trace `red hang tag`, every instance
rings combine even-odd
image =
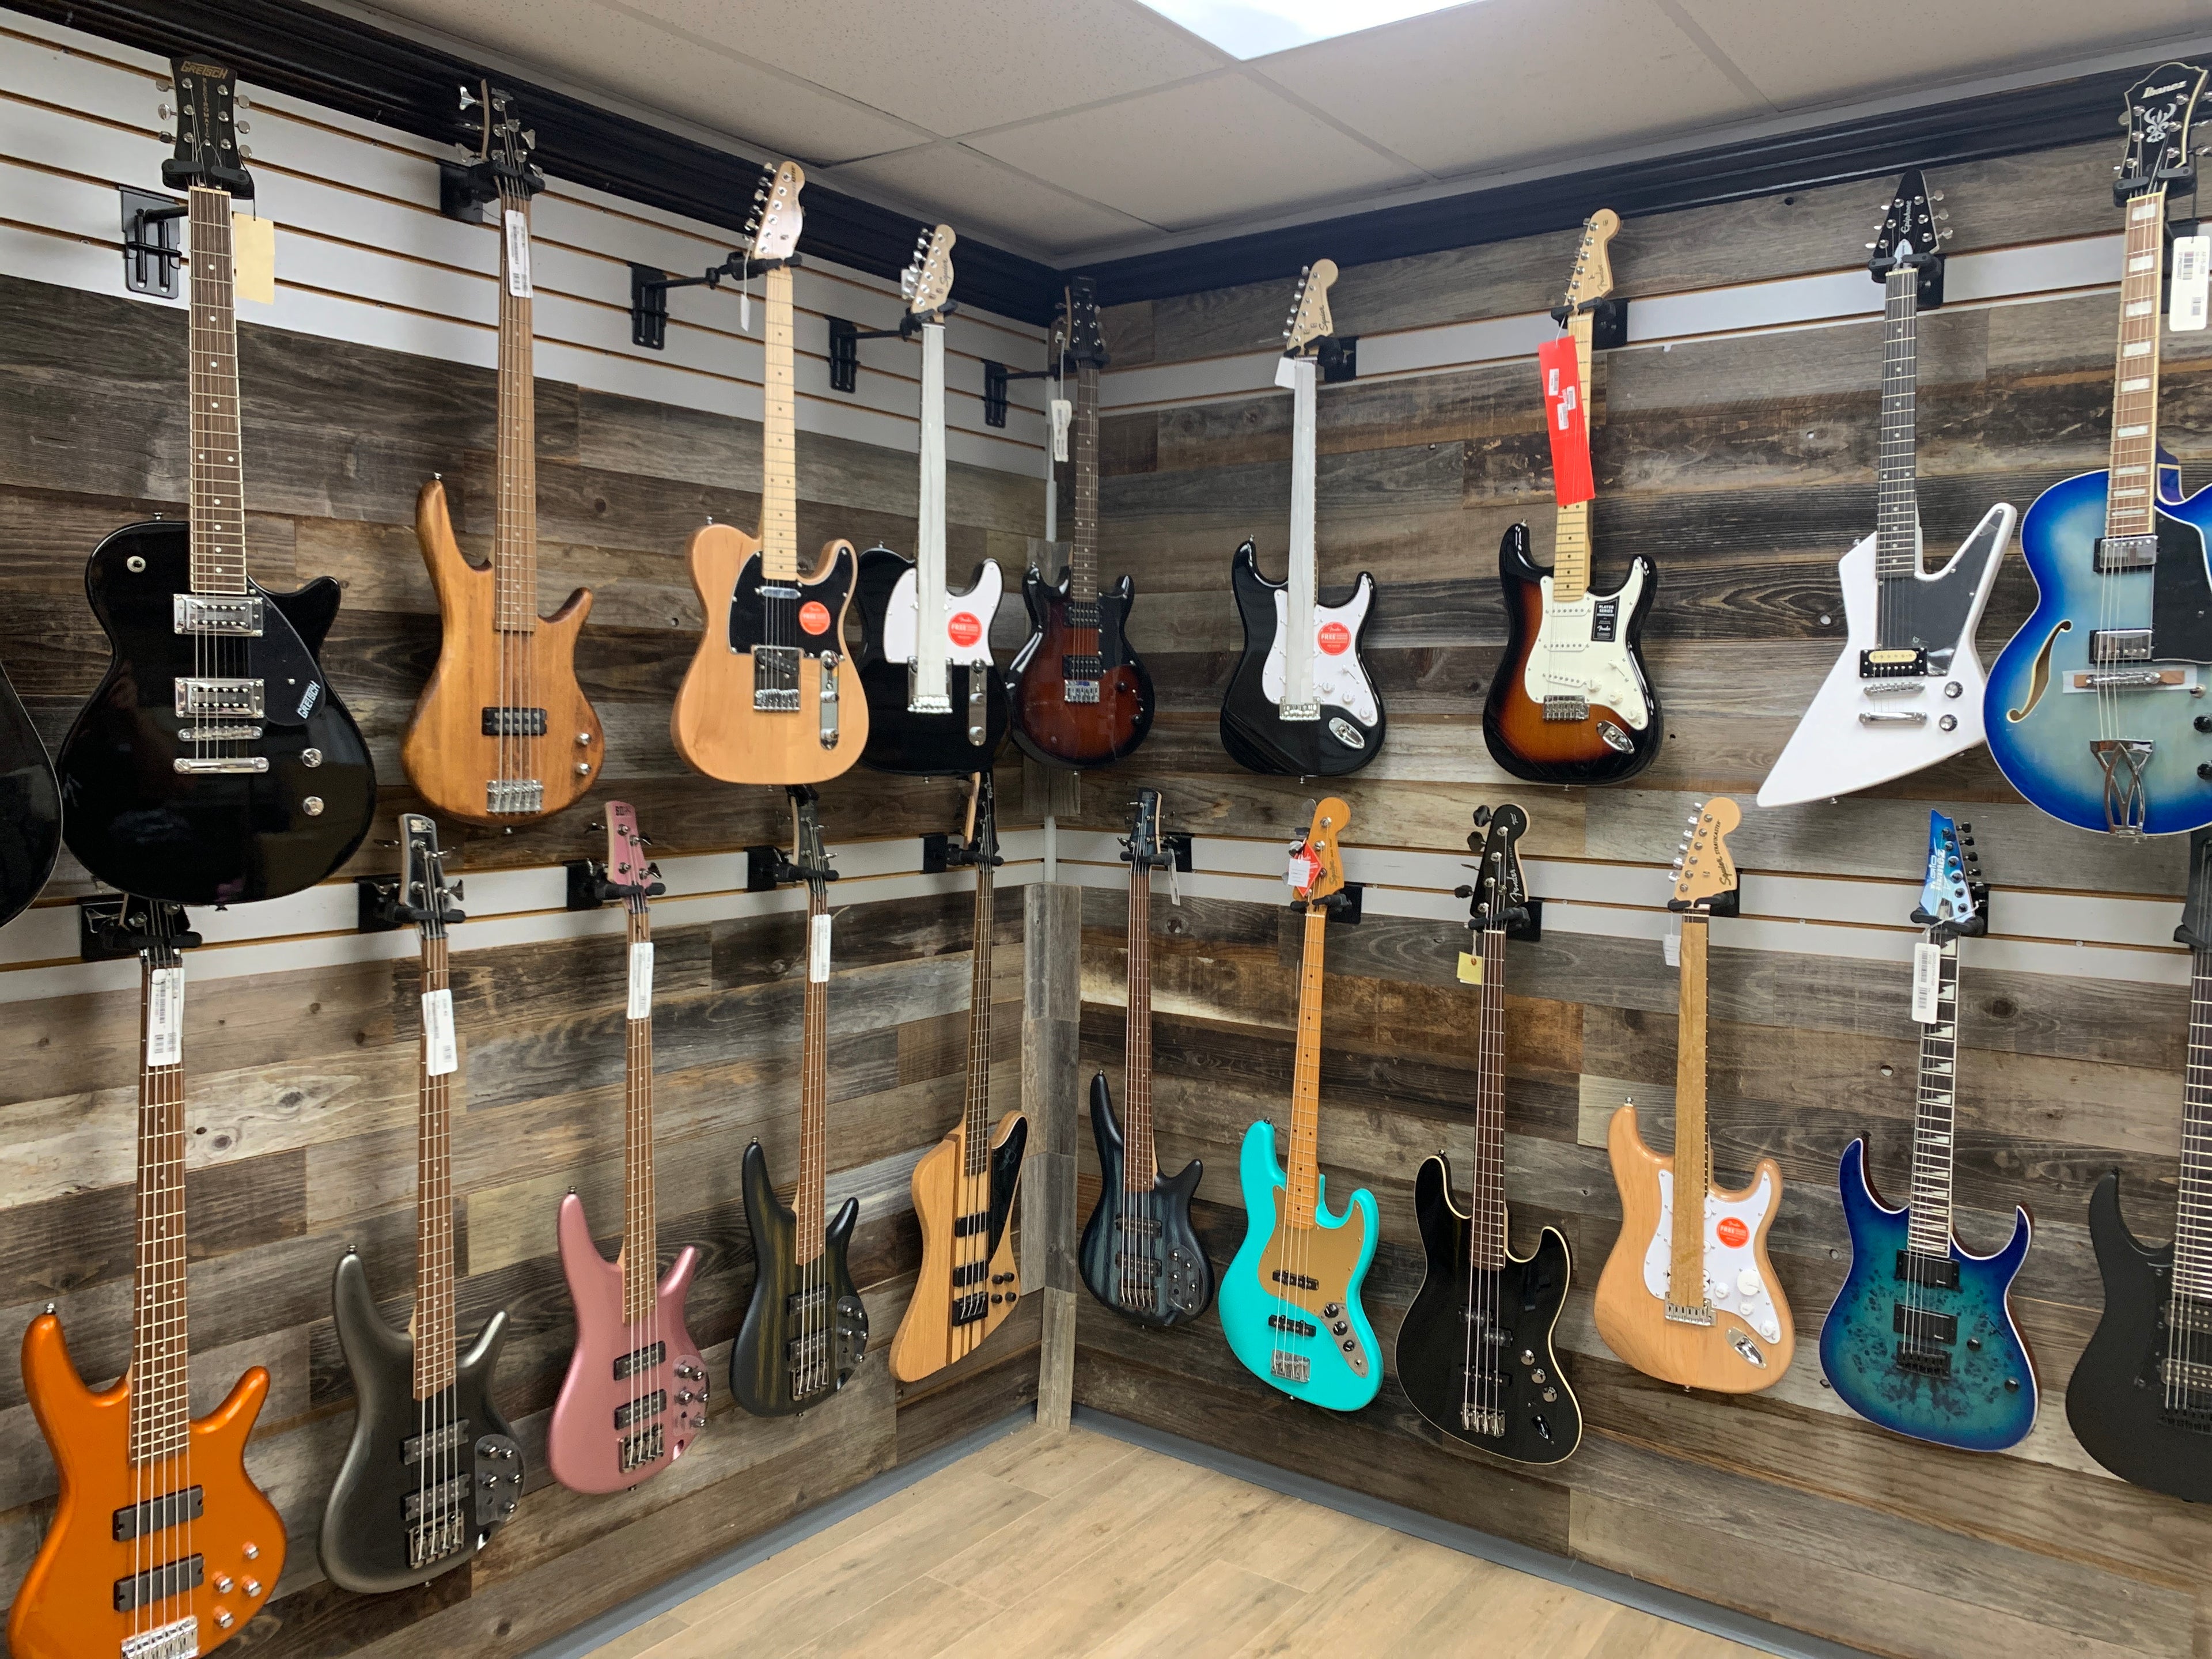
[[[1590,500],[1595,494],[1576,341],[1571,335],[1563,334],[1540,347],[1538,354],[1547,410],[1557,501],[1562,507]]]

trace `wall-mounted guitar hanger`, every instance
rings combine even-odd
[[[672,277],[664,268],[630,262],[630,311],[633,344],[654,350],[665,349],[668,315],[666,295],[670,289],[703,285],[715,289],[726,276],[742,284],[749,278],[748,255],[742,250],[732,250],[721,263],[708,268],[700,276]],[[795,267],[799,262],[795,255],[785,262]]]

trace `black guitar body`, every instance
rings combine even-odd
[[[177,633],[172,599],[191,592],[189,525],[180,520],[130,525],[108,535],[91,556],[85,576],[89,602],[113,649],[109,671],[65,738],[58,766],[70,850],[102,882],[125,891],[198,906],[278,898],[318,883],[343,864],[364,839],[376,811],[376,783],[368,750],[351,716],[324,679],[316,656],[338,609],[337,584],[322,578],[289,595],[252,587],[264,601],[262,635],[213,639]],[[265,708],[251,723],[257,739],[223,744],[225,751],[266,757],[265,773],[182,774],[174,763],[195,754],[175,710],[175,680],[197,676],[260,679]]]
[[[1532,1256],[1507,1258],[1480,1299],[1482,1317],[1470,1321],[1470,1217],[1457,1211],[1450,1194],[1449,1164],[1440,1153],[1424,1161],[1416,1178],[1414,1206],[1427,1260],[1423,1285],[1401,1327],[1395,1358],[1399,1380],[1413,1405],[1431,1425],[1456,1442],[1532,1465],[1560,1462],[1577,1449],[1582,1431],[1578,1404],[1559,1370],[1551,1339],[1568,1289],[1571,1261],[1563,1234],[1547,1226]],[[1492,1374],[1488,1398],[1499,1407],[1498,1431],[1488,1432],[1464,1419],[1469,1370],[1486,1369]]]
[[[832,544],[837,550],[817,575],[792,583],[770,583],[765,576],[763,555],[756,550],[746,558],[732,586],[728,617],[728,643],[732,653],[749,653],[762,646],[796,645],[802,656],[816,658],[843,648],[834,623],[843,615],[855,584],[855,557],[848,545]],[[818,603],[830,620],[814,632],[802,618],[805,605]],[[797,593],[797,599],[782,598],[773,612],[764,590],[771,587]]]
[[[1102,1176],[1102,1191],[1080,1240],[1078,1266],[1086,1285],[1103,1304],[1145,1326],[1165,1328],[1200,1317],[1212,1303],[1216,1286],[1214,1269],[1190,1222],[1190,1204],[1203,1172],[1202,1160],[1194,1159],[1176,1176],[1158,1176],[1149,1195],[1129,1194],[1123,1188],[1126,1164],[1124,1144],[1113,1111],[1108,1079],[1103,1072],[1094,1076],[1090,1110]]]
[[[506,1311],[495,1312],[459,1358],[454,1382],[436,1401],[419,1402],[413,1397],[413,1341],[407,1334],[392,1330],[378,1313],[361,1257],[349,1250],[337,1263],[333,1286],[334,1323],[356,1393],[356,1421],[351,1444],[326,1502],[318,1547],[325,1575],[342,1588],[363,1594],[386,1593],[426,1582],[469,1561],[517,1507],[525,1473],[519,1446],[491,1399],[490,1382],[506,1331]],[[434,1516],[454,1514],[449,1530],[418,1560],[412,1522],[428,1495]],[[426,1474],[416,1451],[427,1427],[431,1430],[431,1468]]]
[[[2174,1247],[2147,1248],[2135,1238],[2120,1213],[2117,1171],[2100,1178],[2089,1201],[2089,1226],[2106,1295],[2102,1317],[2075,1368],[2065,1395],[2068,1421],[2079,1443],[2105,1468],[2131,1484],[2195,1502],[2212,1500],[2212,1410],[2203,1390],[2196,1395],[2197,1410],[2168,1407],[2163,1382]],[[2212,1363],[2212,1334],[2197,1334],[2189,1359]]]
[[[859,1211],[858,1200],[849,1199],[826,1224],[823,1255],[805,1269],[796,1261],[796,1216],[777,1199],[763,1148],[756,1139],[747,1148],[743,1164],[742,1185],[757,1267],[751,1298],[731,1355],[731,1386],[740,1404],[757,1416],[793,1415],[830,1399],[856,1372],[865,1356],[868,1336],[868,1315],[850,1277],[847,1254]],[[800,1390],[802,1370],[814,1386]],[[811,1340],[813,1353],[799,1345]]]
[[[1316,613],[1346,628],[1349,636],[1347,673],[1357,676],[1372,702],[1373,720],[1322,697],[1319,720],[1286,721],[1265,689],[1266,667],[1277,632],[1276,597],[1288,584],[1271,582],[1259,573],[1254,544],[1249,539],[1240,545],[1232,561],[1231,584],[1245,636],[1243,653],[1222,703],[1219,730],[1224,747],[1237,764],[1258,773],[1302,777],[1341,776],[1356,771],[1376,757],[1385,736],[1386,719],[1363,653],[1364,629],[1375,591],[1372,578],[1364,572],[1341,605],[1330,605],[1316,592]]]
[[[952,712],[945,714],[915,714],[909,709],[909,665],[888,659],[884,652],[884,618],[899,578],[915,568],[912,562],[879,545],[860,555],[857,594],[864,634],[858,669],[869,716],[869,736],[860,759],[872,769],[908,776],[964,776],[992,769],[1008,729],[1008,704],[1005,681],[995,667],[950,664],[946,672]],[[983,741],[970,740],[970,676],[981,676],[984,699]],[[981,565],[968,592],[983,578]]]
[[[52,871],[62,839],[60,797],[56,775],[41,738],[3,672],[0,672],[0,925],[15,917],[37,896]]]

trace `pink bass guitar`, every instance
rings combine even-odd
[[[582,1492],[611,1492],[638,1486],[678,1457],[707,1421],[708,1383],[704,1363],[685,1326],[684,1302],[698,1256],[688,1245],[657,1285],[658,1247],[653,1149],[651,1000],[653,956],[647,900],[664,890],[645,854],[632,806],[612,801],[607,806],[608,860],[595,878],[601,902],[618,899],[627,908],[629,967],[623,1243],[617,1260],[607,1261],[592,1238],[580,1198],[572,1191],[562,1200],[558,1223],[559,1251],[576,1312],[577,1337],[568,1374],[552,1414],[548,1439],[548,1466],[562,1485]]]

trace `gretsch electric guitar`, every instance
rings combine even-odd
[[[319,1536],[319,1560],[326,1577],[346,1590],[374,1595],[424,1583],[471,1560],[516,1510],[526,1474],[519,1444],[492,1398],[491,1381],[508,1322],[504,1310],[493,1313],[466,1351],[459,1349],[456,1328],[454,1228],[451,1173],[452,1077],[459,1066],[448,971],[448,927],[465,919],[444,875],[434,820],[411,812],[399,817],[402,876],[382,908],[384,920],[416,928],[421,954],[416,1261],[413,1311],[404,1331],[393,1330],[379,1313],[364,1261],[350,1249],[338,1261],[333,1279],[333,1320],[357,1400],[353,1438],[325,1504]]]
[[[1101,589],[1097,563],[1099,374],[1109,360],[1098,319],[1094,280],[1073,278],[1068,304],[1067,354],[1076,364],[1076,393],[1073,406],[1073,530],[1068,563],[1055,586],[1033,566],[1024,577],[1024,595],[1034,631],[1012,662],[1012,735],[1022,750],[1045,764],[1079,769],[1104,765],[1125,758],[1144,741],[1152,721],[1155,698],[1149,672],[1128,643],[1127,627],[1133,597],[1133,580],[1125,574],[1110,589]]]
[[[416,528],[442,617],[439,658],[406,727],[401,755],[408,779],[431,808],[469,824],[500,827],[527,824],[564,809],[592,787],[604,762],[604,730],[574,676],[574,649],[592,604],[591,592],[579,587],[550,618],[538,615],[537,533],[531,203],[544,181],[532,159],[535,133],[523,128],[504,91],[484,89],[471,184],[498,204],[501,222],[495,528],[489,566],[471,565],[456,542],[441,479],[426,483],[418,496]],[[464,108],[478,100],[464,90]]]
[[[1987,743],[2001,771],[2034,805],[2083,829],[2142,835],[2173,834],[2212,823],[2212,723],[2198,713],[2212,650],[2212,571],[2207,568],[2206,535],[2212,528],[2212,491],[2180,499],[2178,471],[2158,447],[2160,351],[2169,186],[2194,191],[2193,117],[2207,76],[2204,69],[2170,62],[2142,78],[2128,94],[2128,143],[2113,191],[2125,215],[2110,465],[2051,486],[2031,506],[2022,528],[2022,551],[2038,587],[2038,605],[1991,666],[1984,705]]]
[[[1564,1233],[1547,1224],[1529,1255],[1516,1255],[1510,1248],[1504,1189],[1504,975],[1507,939],[1540,937],[1516,853],[1528,817],[1517,805],[1477,809],[1469,845],[1480,857],[1474,882],[1468,889],[1473,948],[1462,960],[1461,974],[1479,984],[1478,1076],[1470,1207],[1463,1213],[1453,1200],[1450,1165],[1442,1152],[1424,1161],[1416,1177],[1413,1200],[1427,1263],[1422,1286],[1400,1328],[1395,1355],[1398,1378],[1412,1404],[1432,1426],[1455,1441],[1523,1462],[1552,1464],[1572,1455],[1582,1436],[1579,1407],[1553,1352],[1553,1334],[1569,1288],[1572,1263]]]
[[[869,732],[868,713],[843,642],[846,617],[856,581],[856,556],[847,541],[830,541],[810,574],[801,576],[798,552],[793,271],[803,220],[801,167],[787,161],[769,168],[757,191],[751,224],[750,264],[764,272],[763,454],[760,533],[757,539],[728,525],[709,524],[693,534],[686,556],[706,619],[706,629],[676,698],[671,726],[673,744],[689,766],[722,781],[792,785],[819,781],[840,775],[857,761]]]
[[[15,917],[36,898],[52,872],[62,842],[60,797],[57,775],[42,739],[3,671],[0,671],[0,925]]]
[[[1778,1382],[1795,1352],[1791,1315],[1765,1248],[1782,1191],[1778,1164],[1762,1159],[1749,1185],[1734,1192],[1715,1186],[1707,1113],[1706,1020],[1709,923],[1712,914],[1735,914],[1739,875],[1725,838],[1741,821],[1741,808],[1724,795],[1707,801],[1692,820],[1677,858],[1668,908],[1682,915],[1674,1147],[1671,1157],[1652,1152],[1639,1135],[1632,1103],[1613,1114],[1607,1146],[1623,1213],[1622,1225],[1595,1291],[1597,1330],[1612,1351],[1637,1369],[1668,1382],[1725,1392],[1754,1392]]]
[[[1639,649],[1641,633],[1656,592],[1656,566],[1641,553],[1632,558],[1623,585],[1606,594],[1590,588],[1590,503],[1587,500],[1558,507],[1553,568],[1547,572],[1533,562],[1526,524],[1510,527],[1500,546],[1500,572],[1509,629],[1508,646],[1486,700],[1483,732],[1494,760],[1515,777],[1543,783],[1598,785],[1621,781],[1640,772],[1656,757],[1662,737],[1662,716]],[[1580,404],[1589,408],[1594,308],[1613,288],[1607,247],[1620,221],[1611,210],[1601,210],[1587,221],[1565,298],[1566,331],[1575,343]]]
[[[1947,218],[1917,170],[1905,173],[1873,246],[1869,270],[1886,289],[1877,529],[1844,555],[1838,569],[1848,633],[1846,645],[1758,794],[1760,806],[1780,806],[1856,792],[1966,751],[1983,742],[1984,678],[1974,635],[2017,517],[2008,503],[1992,506],[1946,564],[1932,573],[1925,568],[1917,494],[1916,450],[1917,319],[1919,307],[1941,302]]]
[[[2081,1445],[2106,1469],[2134,1485],[2197,1503],[2212,1501],[2212,829],[2191,836],[2189,895],[2175,939],[2191,950],[2191,1012],[2173,1237],[2164,1246],[2145,1246],[2130,1231],[2121,1212],[2118,1170],[2101,1176],[2091,1195],[2087,1221],[2105,1292],[2102,1314],[2065,1391],[2067,1419]]]
[[[1355,1188],[1342,1212],[1330,1212],[1318,1158],[1319,1082],[1325,930],[1332,904],[1342,902],[1341,834],[1351,816],[1346,801],[1332,796],[1319,802],[1305,840],[1291,857],[1297,905],[1304,912],[1304,943],[1288,1158],[1282,1159],[1272,1121],[1261,1120],[1248,1127],[1240,1152],[1240,1178],[1247,1219],[1247,1232],[1221,1283],[1218,1304],[1224,1332],[1236,1357],[1261,1380],[1296,1398],[1339,1411],[1356,1410],[1374,1399],[1382,1381],[1382,1351],[1361,1303],[1361,1289],[1377,1243],[1378,1212],[1371,1193]]]
[[[142,958],[142,1050],[137,1126],[137,1231],[130,1369],[112,1387],[94,1394],[79,1380],[52,1306],[28,1327],[21,1350],[25,1391],[58,1469],[59,1504],[9,1613],[8,1650],[17,1659],[190,1659],[236,1636],[272,1593],[285,1565],[284,1522],[245,1469],[243,1453],[270,1387],[267,1370],[253,1366],[208,1418],[191,1419],[191,1351],[186,1317],[185,1084],[182,1061],[183,948],[198,944],[180,905],[128,896],[103,942],[117,953],[135,950]]]
[[[558,1249],[576,1316],[576,1345],[547,1431],[547,1463],[555,1478],[574,1492],[610,1492],[637,1486],[677,1460],[707,1424],[709,1387],[704,1362],[686,1327],[685,1300],[699,1256],[695,1247],[683,1248],[665,1278],[659,1278],[653,1139],[652,1020],[653,954],[648,901],[665,891],[629,803],[608,802],[606,862],[586,875],[592,897],[624,905],[627,921],[626,1074],[623,1236],[619,1256],[610,1262],[594,1243],[581,1198],[572,1190],[560,1202],[557,1224]]]
[[[1149,902],[1152,870],[1171,867],[1174,854],[1162,845],[1159,792],[1146,787],[1138,793],[1124,856],[1131,866],[1127,918],[1127,1002],[1124,1079],[1127,1125],[1116,1120],[1108,1078],[1103,1069],[1093,1078],[1090,1113],[1100,1169],[1101,1192],[1079,1242],[1078,1265],[1087,1288],[1105,1305],[1140,1323],[1164,1328],[1198,1317],[1210,1305],[1216,1288],[1213,1267],[1191,1223],[1190,1204],[1203,1172],[1202,1161],[1194,1158],[1173,1177],[1163,1175],[1157,1164],[1152,1123]]]
[[[1913,920],[1927,930],[1916,952],[1912,1010],[1921,1036],[1910,1202],[1900,1211],[1882,1205],[1868,1183],[1864,1137],[1847,1146],[1841,1164],[1842,1204],[1853,1248],[1850,1271],[1822,1327],[1820,1346],[1823,1370],[1838,1398],[1863,1417],[1893,1431],[1962,1449],[1998,1451],[2023,1440],[2033,1425],[2039,1395],[2032,1361],[2009,1310],[2009,1291],[2029,1249],[2032,1229],[2027,1209],[2016,1207],[2013,1236],[2002,1250],[1984,1257],[1962,1249],[1952,1230],[1960,938],[1986,933],[1988,889],[1981,880],[1970,828],[1932,811],[1926,877]]]
[[[869,1317],[848,1269],[848,1249],[859,1212],[859,1200],[848,1198],[833,1218],[826,1212],[828,988],[831,959],[831,922],[826,884],[836,878],[821,831],[815,793],[809,786],[791,787],[793,823],[793,854],[775,872],[778,881],[805,883],[807,900],[799,1179],[793,1206],[787,1208],[776,1194],[763,1148],[756,1139],[744,1154],[741,1180],[756,1264],[752,1293],[730,1358],[732,1387],[740,1404],[758,1416],[799,1413],[828,1399],[849,1381],[866,1357]]]
[[[1295,776],[1336,776],[1357,771],[1378,754],[1386,729],[1383,708],[1360,647],[1376,591],[1371,575],[1363,571],[1343,603],[1328,605],[1319,599],[1315,523],[1317,358],[1309,348],[1334,330],[1326,295],[1338,272],[1334,262],[1322,258],[1302,274],[1286,328],[1276,383],[1293,392],[1291,520],[1286,580],[1279,585],[1260,575],[1253,540],[1243,541],[1232,558],[1231,586],[1243,628],[1244,645],[1221,707],[1220,733],[1224,749],[1239,765],[1255,772]]]
[[[1006,736],[1008,715],[1006,685],[992,661],[989,633],[1002,593],[1002,578],[995,560],[981,561],[964,592],[948,588],[945,563],[945,319],[951,310],[952,229],[942,223],[922,235],[901,283],[908,306],[905,325],[920,332],[922,358],[917,549],[912,562],[880,544],[860,556],[859,584],[863,637],[860,678],[871,723],[862,761],[875,769],[912,775],[966,775],[991,766]]]
[[[994,872],[999,863],[991,775],[981,772],[974,777],[964,836],[947,848],[947,865],[970,865],[976,874],[966,1102],[961,1121],[916,1164],[910,1186],[922,1237],[922,1259],[915,1291],[890,1346],[889,1364],[895,1379],[915,1382],[974,1352],[1013,1310],[1022,1289],[1009,1224],[1030,1128],[1025,1113],[1010,1110],[992,1125],[989,1100]]]
[[[252,197],[253,183],[239,162],[230,70],[180,58],[173,62],[177,141],[163,180],[187,191],[190,242],[189,436],[193,455],[188,518],[125,526],[97,546],[86,568],[87,597],[113,650],[111,665],[64,741],[57,765],[69,848],[97,878],[129,894],[194,904],[228,904],[283,896],[319,882],[350,857],[370,828],[377,798],[373,764],[361,734],[316,659],[338,608],[337,584],[322,578],[288,595],[264,590],[246,572],[232,232],[233,198]]]

